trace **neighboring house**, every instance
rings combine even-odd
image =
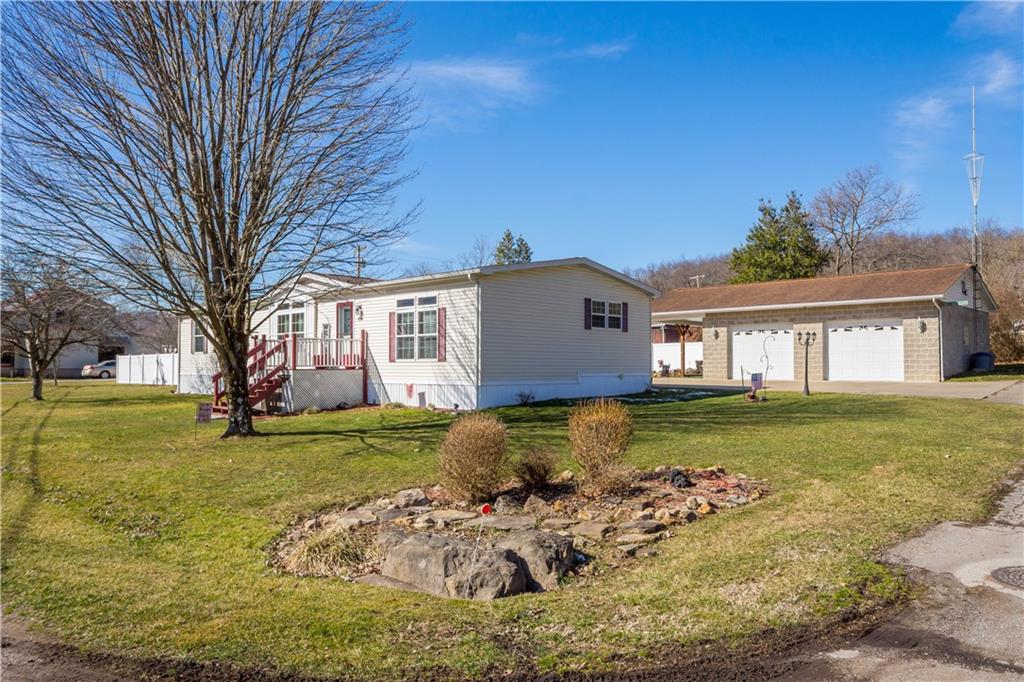
[[[814,332],[817,338],[809,351],[809,378],[815,380],[938,381],[967,370],[973,353],[988,350],[988,315],[997,307],[976,269],[968,264],[933,268],[671,290],[654,302],[654,323],[699,325],[703,327],[703,378],[741,380],[753,372],[767,372],[768,380],[802,379],[805,350],[796,342],[798,332]]]
[[[58,378],[72,378],[81,377],[81,371],[84,365],[97,363],[115,359],[117,355],[132,352],[132,338],[126,335],[109,335],[99,345],[83,344],[74,344],[63,349],[56,360],[44,374],[51,379],[55,370]],[[29,357],[12,347],[5,345],[0,356],[0,374],[6,377],[19,376],[26,377],[30,375]]]
[[[588,259],[572,258],[513,265],[494,265],[437,274],[383,281],[361,280],[335,275],[312,274],[301,277],[289,295],[270,310],[257,312],[257,347],[254,353],[253,394],[251,398],[286,411],[368,402],[474,409],[517,403],[530,396],[537,400],[623,394],[645,390],[650,385],[650,311],[655,289]],[[219,394],[216,358],[188,318],[179,322],[179,392]],[[286,365],[274,373],[261,367],[276,367]]]

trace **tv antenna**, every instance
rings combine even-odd
[[[972,152],[963,157],[965,163],[972,196],[972,250],[971,257],[973,265],[978,266],[980,262],[980,245],[978,237],[978,210],[984,161],[984,154],[978,153],[976,147],[975,86],[971,86],[971,126]]]
[[[696,288],[701,288],[702,281],[706,278],[706,274],[699,275],[688,277],[688,281],[693,282]]]

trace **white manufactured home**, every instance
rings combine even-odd
[[[293,412],[312,407],[326,409],[342,405],[400,403],[412,406],[475,409],[518,403],[527,396],[535,400],[626,394],[645,390],[650,384],[651,350],[650,340],[651,302],[657,290],[584,257],[513,265],[495,265],[417,277],[378,281],[315,273],[302,277],[274,309],[258,312],[250,365],[250,402],[260,410]],[[179,392],[213,394],[217,404],[223,401],[215,354],[189,319],[180,321]]]

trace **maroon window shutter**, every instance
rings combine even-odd
[[[389,313],[389,362],[396,362],[396,313],[393,311]]]
[[[584,323],[584,329],[588,330],[592,328],[592,298],[585,298],[584,301],[585,312]]]
[[[628,322],[629,318],[628,313],[628,302],[622,302],[622,319],[621,332],[628,332]]]
[[[437,314],[437,358],[438,362],[446,362],[446,307],[439,307]]]

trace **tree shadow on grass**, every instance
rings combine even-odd
[[[28,453],[28,472],[26,480],[29,490],[28,498],[17,510],[7,515],[8,521],[3,539],[3,556],[0,562],[0,567],[6,568],[11,557],[14,553],[19,540],[35,513],[42,496],[44,489],[39,477],[41,443],[43,431],[56,409],[63,403],[67,396],[67,390],[55,400],[51,400],[44,414],[38,419],[32,432]],[[5,468],[17,462],[25,437],[25,431],[30,423],[30,419],[24,419],[13,434],[5,434],[12,444],[5,462]]]

